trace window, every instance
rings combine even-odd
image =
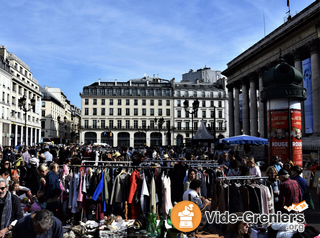
[[[138,129],[138,120],[134,120],[134,129]]]
[[[130,114],[130,109],[128,108],[126,108],[126,115],[129,116]]]
[[[45,102],[42,102],[42,107],[45,107]]]
[[[206,107],[206,101],[202,101],[202,107]]]
[[[97,105],[97,99],[93,99],[93,105]]]
[[[177,106],[180,107],[181,107],[181,100],[177,100]]]
[[[42,115],[44,118],[45,114],[45,110],[42,110]]]
[[[210,101],[210,107],[214,107],[214,101]]]
[[[89,121],[87,120],[83,121],[85,122],[84,125],[85,128],[88,128],[89,126]]]
[[[101,115],[105,115],[105,108],[101,108]]]
[[[180,97],[181,96],[181,92],[179,90],[177,93],[177,97]]]
[[[89,103],[89,99],[85,99],[85,105],[88,105]]]
[[[162,116],[162,109],[158,109],[158,116]]]
[[[109,128],[112,129],[113,129],[113,120],[109,120]]]
[[[170,100],[166,100],[166,105],[169,106],[170,106]]]
[[[153,106],[154,106],[154,100],[150,100],[150,105]]]
[[[189,124],[191,123],[187,122],[186,123],[186,130],[189,130],[190,126]]]
[[[134,105],[138,105],[138,100],[136,99],[134,99]]]
[[[117,127],[120,128],[122,127],[122,121],[121,120],[117,120]]]
[[[97,115],[97,108],[93,108],[93,115]]]
[[[17,63],[15,63],[14,67],[16,70],[18,66]]]
[[[214,118],[214,111],[210,111],[211,117],[212,118]]]
[[[218,101],[218,106],[221,107],[222,107],[222,101]]]
[[[101,120],[101,128],[105,128],[105,120]]]
[[[154,121],[150,121],[150,128],[153,129],[154,129]]]
[[[126,99],[126,105],[130,105],[130,100],[128,99]]]
[[[177,122],[177,129],[180,130],[181,130],[181,122]]]
[[[93,120],[93,128],[97,128],[97,120]]]
[[[202,92],[202,97],[205,97],[205,92]]]
[[[122,113],[122,112],[121,108],[118,108],[118,115],[121,115]]]
[[[194,122],[194,127],[193,125],[194,129],[194,130],[198,130],[198,122]]]
[[[219,130],[223,130],[223,122],[219,122],[218,124],[219,126]]]
[[[126,120],[126,129],[129,129],[130,127],[130,120]]]
[[[219,111],[218,113],[218,117],[221,118],[222,118],[222,111]]]
[[[45,121],[41,121],[41,129],[45,129]]]
[[[211,122],[210,125],[211,130],[214,130],[215,128],[214,122]]]
[[[110,101],[109,105],[113,105],[113,99],[110,99]]]
[[[121,105],[121,99],[118,99],[118,105]]]
[[[194,91],[193,96],[196,97],[197,97],[197,93],[198,92]]]
[[[206,118],[206,111],[202,111],[202,118]]]
[[[146,105],[146,100],[144,98],[142,101],[142,105]]]
[[[113,115],[113,108],[109,108],[109,115]]]
[[[146,116],[146,109],[142,109],[142,115],[145,116]]]
[[[195,111],[194,116],[196,119],[198,116],[198,111]]]
[[[154,116],[154,109],[150,109],[150,116]]]
[[[189,113],[190,115],[189,111],[186,111],[186,118],[189,118]]]
[[[158,100],[158,106],[162,106],[162,100]]]
[[[105,105],[105,99],[101,99],[101,105]]]
[[[142,128],[145,129],[146,129],[146,120],[142,120]]]
[[[89,109],[87,108],[85,108],[85,115],[89,115]]]
[[[166,109],[166,116],[170,116],[170,109]]]
[[[181,110],[178,110],[177,113],[177,117],[180,118],[181,118]]]
[[[138,114],[138,109],[135,108],[134,111],[134,115],[137,116]]]

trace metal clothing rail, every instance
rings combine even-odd
[[[250,180],[255,179],[266,179],[269,177],[265,177],[249,176],[231,176],[227,177],[218,177],[218,179],[233,180],[248,180],[252,179]]]
[[[101,168],[133,168],[150,169],[158,168],[163,169],[171,169],[174,167],[166,167],[154,165],[155,166],[141,166],[125,165],[121,166],[123,165],[65,165],[69,167],[79,168],[84,167]],[[62,167],[64,165],[58,165]]]
[[[198,162],[207,163],[211,163],[209,162],[213,163],[209,160],[188,160],[176,159],[172,159],[168,160],[162,159],[164,160],[145,160],[145,162],[160,162],[158,163],[163,162],[179,162],[194,163],[200,163]],[[217,162],[216,164],[218,164]]]
[[[98,163],[107,164],[111,163],[118,164],[129,164],[134,162],[130,161],[93,161],[83,160],[82,163]]]

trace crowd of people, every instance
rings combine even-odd
[[[138,149],[128,148],[107,149],[98,147],[86,146],[63,146],[58,147],[44,145],[28,147],[4,147],[0,153],[1,164],[0,171],[0,238],[4,237],[10,233],[15,237],[35,237],[48,232],[56,237],[62,237],[62,224],[61,220],[65,219],[59,211],[62,205],[59,199],[62,190],[58,175],[61,165],[80,165],[82,160],[123,161],[131,161],[134,166],[151,159],[158,160],[160,165],[167,166],[173,166],[177,164],[176,160],[204,160],[217,163],[223,172],[224,176],[254,176],[261,177],[261,170],[253,157],[240,157],[238,152],[231,151],[223,152],[217,159],[205,149],[188,150],[180,148],[174,149],[152,148],[142,148]],[[273,197],[275,206],[277,211],[288,212],[284,207],[302,201],[305,192],[307,187],[306,182],[302,177],[302,168],[289,160],[282,163],[276,155],[271,160],[270,165],[266,171],[267,178],[259,181],[270,188]],[[201,189],[202,183],[196,176],[196,170],[188,168],[185,180],[181,185],[184,191],[182,200],[196,201],[201,210],[211,207],[208,197],[201,196]],[[229,233],[234,237],[250,237],[250,228],[246,224],[238,223],[230,226]],[[31,206],[36,202],[46,205],[29,214]],[[21,203],[30,205],[24,208]]]

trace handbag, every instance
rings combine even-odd
[[[304,192],[303,200],[305,200],[305,201],[312,210],[315,210],[315,207],[313,202],[312,197],[308,189],[308,187],[307,187]],[[299,181],[297,180],[296,180],[301,188],[302,188],[302,187]]]

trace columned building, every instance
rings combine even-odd
[[[320,150],[320,111],[318,107],[320,100],[320,43],[319,39],[320,35],[320,1],[315,2],[294,16],[288,18],[286,22],[227,64],[228,68],[221,73],[227,77],[229,113],[228,117],[229,131],[230,136],[234,136],[244,134],[267,138],[267,112],[266,105],[261,102],[261,97],[260,93],[264,87],[262,80],[264,72],[277,64],[279,59],[280,51],[286,62],[296,68],[303,74],[308,73],[312,78],[312,90],[307,92],[307,96],[312,95],[312,104],[305,107],[303,102],[302,107],[303,150],[308,150],[313,149]],[[313,118],[312,130],[306,130],[305,123],[306,113]],[[310,63],[309,68],[305,68],[307,64],[308,60]],[[310,75],[307,71],[311,68]],[[306,88],[306,84],[301,86]]]
[[[9,61],[11,77],[9,81],[2,77],[2,90],[1,94],[2,112],[2,119],[7,118],[7,123],[2,124],[3,128],[2,129],[4,135],[2,135],[4,145],[33,145],[40,141],[40,119],[41,115],[40,114],[41,94],[39,90],[39,86],[38,81],[34,78],[29,66],[14,54],[7,51],[6,46],[0,46],[0,55],[5,63]],[[19,100],[23,99],[22,105],[24,109],[19,105]],[[35,106],[31,106],[32,101],[35,101]],[[7,141],[10,136],[10,142]],[[10,126],[6,125],[10,122]]]

